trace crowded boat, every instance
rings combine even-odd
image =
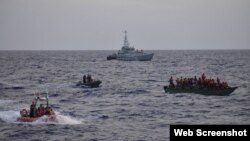
[[[217,77],[216,79],[209,78],[203,73],[201,76],[197,77],[198,76],[190,77],[183,77],[177,78],[174,82],[174,78],[171,76],[169,80],[169,85],[164,87],[165,92],[174,93],[186,93],[186,92],[206,94],[209,95],[214,95],[212,94],[219,95],[225,95],[229,94],[234,91],[237,87],[229,87],[227,82],[225,81],[219,80],[221,79]]]
[[[189,88],[193,87],[204,88],[227,88],[229,87],[227,82],[225,81],[221,81],[218,77],[215,79],[207,79],[205,74],[204,73],[201,75],[202,76],[197,78],[197,76],[185,78],[181,77],[176,79],[176,83],[175,84],[172,75],[169,80],[169,87],[172,88],[184,88],[189,87]]]

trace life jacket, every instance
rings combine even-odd
[[[44,108],[39,107],[37,111],[37,116],[40,117],[44,115]]]

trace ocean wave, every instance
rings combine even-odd
[[[136,89],[138,90],[134,90],[126,91],[125,94],[140,94],[151,93],[149,91],[141,89]]]
[[[7,89],[5,90],[10,89],[16,90],[23,89],[26,87],[19,85],[10,84],[6,84],[2,82],[0,84],[0,89]]]
[[[8,104],[14,102],[11,100],[0,100],[0,106]]]

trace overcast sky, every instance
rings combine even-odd
[[[127,29],[129,42],[137,49],[148,49],[152,50],[159,49],[250,49],[250,0],[0,0],[0,50],[85,50],[91,50],[95,49],[100,50],[116,50],[120,49],[123,42],[123,31]]]

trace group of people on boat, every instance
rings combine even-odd
[[[89,74],[88,75],[84,75],[83,78],[83,83],[89,83],[93,82],[92,76]]]
[[[41,117],[45,115],[53,115],[54,113],[54,112],[51,107],[48,106],[48,104],[45,108],[42,103],[41,105],[40,103],[40,105],[37,109],[36,105],[37,101],[33,101],[31,105],[30,104],[30,108],[29,112],[25,109],[21,110],[20,113],[22,117],[29,117],[34,118]]]
[[[200,88],[227,88],[229,87],[227,83],[228,82],[222,81],[217,77],[217,79],[207,79],[205,74],[204,73],[201,75],[202,76],[197,78],[196,76],[189,78],[182,78],[184,77],[178,78],[176,80],[176,84],[175,84],[172,76],[170,77],[169,82],[169,88],[191,88],[195,87]]]

